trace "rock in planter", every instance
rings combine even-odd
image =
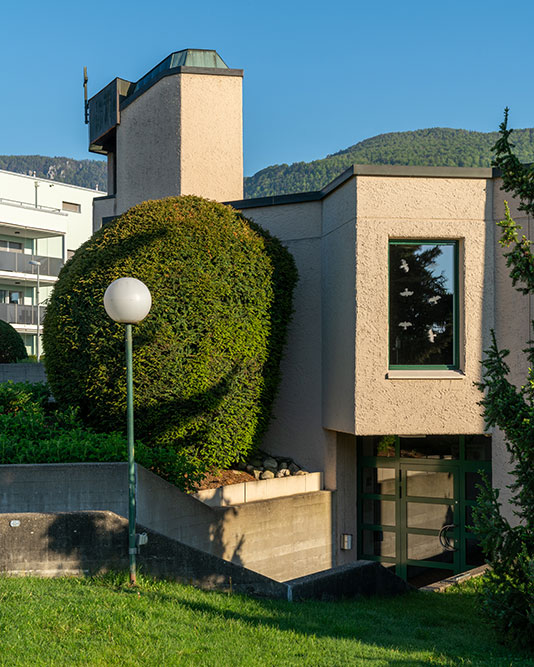
[[[295,474],[295,476],[307,475],[308,473],[307,471],[300,469],[302,470],[298,470]]]
[[[258,480],[260,479],[263,472],[262,470],[255,468],[254,468],[252,472],[252,473],[257,481]]]
[[[275,477],[275,473],[270,470],[266,469],[260,475],[260,479],[271,479]]]
[[[291,463],[288,468],[291,474],[293,475],[297,474],[297,472],[301,469],[295,463]]]
[[[277,471],[278,469],[278,465],[277,461],[273,458],[272,457],[268,457],[264,459],[263,463],[263,467],[268,470]]]

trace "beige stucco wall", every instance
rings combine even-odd
[[[102,226],[102,222],[103,218],[117,215],[116,206],[116,197],[112,196],[107,197],[97,198],[93,199],[93,233],[100,229]]]
[[[220,201],[241,199],[243,195],[242,130],[242,76],[231,76],[181,73],[163,78],[121,110],[121,123],[117,128],[116,181],[116,211],[118,215],[141,201],[185,194],[194,194]]]
[[[237,200],[243,198],[242,100],[242,76],[180,74],[180,85],[181,110],[180,117],[180,172],[181,194],[194,194],[219,201]]]
[[[482,433],[484,426],[478,403],[481,395],[473,383],[480,379],[482,351],[488,347],[490,329],[494,324],[494,227],[492,217],[492,182],[485,179],[411,178],[359,176],[357,180],[356,297],[356,368],[355,397],[356,433],[360,435],[399,434],[431,434]],[[453,379],[441,377],[438,371],[432,379],[418,370],[414,379],[388,379],[388,241],[393,238],[438,239],[454,239],[460,241],[460,363],[462,374]]]
[[[117,128],[116,173],[116,213],[120,214],[134,205],[142,201],[180,194],[180,138],[179,119],[180,97],[179,75],[162,78],[121,111],[121,122]]]
[[[280,239],[293,255],[300,276],[294,294],[294,313],[288,336],[288,340],[281,366],[282,378],[279,393],[274,406],[274,417],[264,439],[263,448],[271,454],[289,455],[310,471],[325,471],[326,488],[334,488],[328,466],[335,460],[330,450],[335,440],[334,435],[323,429],[321,410],[322,393],[321,386],[321,365],[322,343],[321,318],[321,225],[322,205],[320,201],[296,204],[244,209],[243,213]]]
[[[323,424],[325,428],[347,433],[355,433],[354,389],[355,385],[355,364],[356,294],[355,254],[357,229],[356,220],[356,180],[352,178],[323,201],[322,240],[322,328],[323,334],[322,357],[322,402]]]

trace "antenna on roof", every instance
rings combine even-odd
[[[85,124],[89,124],[89,106],[87,94],[87,82],[88,84],[87,68],[85,65],[83,69],[84,75],[83,85],[84,89],[84,120]]]

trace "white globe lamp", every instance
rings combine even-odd
[[[127,382],[127,423],[128,445],[128,482],[129,504],[129,557],[130,585],[136,585],[136,556],[137,552],[136,529],[136,490],[134,444],[133,374],[132,329],[132,325],[140,322],[146,317],[150,310],[152,302],[150,291],[144,283],[134,277],[124,277],[114,281],[108,286],[104,295],[104,307],[110,318],[119,323],[125,324],[125,339]]]
[[[114,281],[108,286],[104,295],[104,303],[105,309],[110,318],[119,323],[128,324],[136,324],[143,320],[147,315],[150,310],[152,302],[150,291],[144,283],[137,279],[132,277],[124,277]]]

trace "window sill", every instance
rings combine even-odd
[[[389,370],[386,375],[386,379],[394,380],[405,379],[428,380],[461,380],[466,378],[465,374],[459,370],[428,370],[423,369],[419,370]]]

